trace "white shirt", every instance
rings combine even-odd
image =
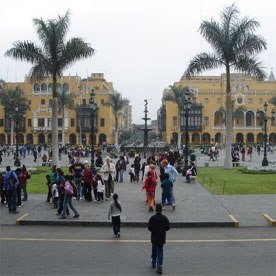
[[[97,180],[97,192],[102,193],[104,189],[104,185],[103,185],[101,180]]]
[[[53,184],[51,188],[51,190],[53,197],[59,197],[58,188],[57,190],[57,185],[55,184]],[[55,196],[54,194],[55,192]]]

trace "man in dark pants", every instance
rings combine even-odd
[[[18,213],[17,208],[17,191],[19,183],[18,178],[15,172],[11,170],[10,166],[7,166],[6,169],[6,173],[4,179],[4,181],[5,189],[7,193],[9,212],[15,214],[17,214]],[[11,175],[12,173],[12,177]]]
[[[152,267],[155,268],[156,266],[156,258],[157,260],[157,268],[156,272],[159,274],[162,274],[163,256],[163,246],[166,242],[166,233],[170,228],[170,224],[168,219],[166,216],[162,215],[162,205],[160,204],[156,204],[156,209],[155,207],[156,214],[151,217],[148,223],[148,229],[151,233],[152,253],[151,257],[152,259]]]

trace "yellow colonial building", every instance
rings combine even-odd
[[[268,80],[262,81],[252,78],[244,74],[231,74],[232,99],[234,102],[234,112],[239,106],[244,106],[245,110],[240,110],[234,118],[233,123],[233,143],[263,143],[264,135],[263,125],[264,111],[264,104],[268,103],[267,115],[269,119],[267,123],[268,142],[276,145],[275,106],[269,103],[271,98],[276,96],[276,82],[272,71]],[[225,143],[225,118],[224,113],[220,110],[225,110],[226,96],[226,74],[219,76],[199,76],[188,79],[184,76],[179,81],[174,83],[175,86],[187,86],[193,91],[192,96],[192,107],[189,113],[188,123],[189,129],[189,143],[196,144]],[[163,140],[170,144],[176,144],[178,139],[177,126],[180,118],[181,132],[181,144],[185,144],[185,111],[181,109],[181,117],[178,119],[178,105],[172,102],[163,100],[161,108],[158,111],[158,124]],[[167,93],[172,93],[168,89],[164,89],[163,96]]]
[[[92,73],[90,77],[83,79],[78,76],[65,76],[58,78],[57,90],[64,89],[67,93],[72,95],[74,102],[74,109],[65,108],[65,118],[63,122],[61,114],[59,114],[58,124],[59,132],[59,141],[61,144],[62,138],[61,130],[64,129],[65,133],[65,142],[71,144],[91,144],[91,110],[89,106],[90,91],[93,89],[95,93],[95,100],[98,106],[95,123],[96,133],[95,138],[96,144],[101,144],[104,142],[110,144],[114,143],[114,116],[111,107],[104,104],[109,101],[108,95],[115,92],[113,83],[105,80],[103,73]],[[30,78],[26,77],[24,82],[8,83],[4,83],[4,88],[19,87],[23,90],[30,109],[25,112],[18,125],[18,143],[23,144],[31,143],[38,144],[51,143],[52,137],[51,131],[52,111],[51,103],[52,99],[52,82],[51,78],[46,78],[41,82],[31,83]],[[10,143],[11,120],[8,115],[3,106],[1,106],[0,113],[0,144]]]

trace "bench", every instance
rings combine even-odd
[[[240,166],[240,162],[238,161],[233,162],[232,160],[232,166],[235,167],[236,165],[236,167]]]
[[[195,182],[196,178],[196,176],[192,176],[191,174],[190,179],[190,181],[193,182]]]
[[[42,162],[42,167],[50,167],[52,164],[52,162]]]

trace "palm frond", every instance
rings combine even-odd
[[[251,76],[256,77],[259,79],[263,79],[266,77],[266,73],[263,69],[261,62],[258,61],[254,58],[253,58],[246,56],[242,56],[242,55],[237,57],[233,65],[234,69],[239,72],[247,73]]]
[[[238,19],[239,10],[238,9],[235,5],[236,4],[231,4],[233,5],[227,6],[225,7],[221,13],[221,29],[222,27],[224,34],[225,32],[225,37],[229,37],[230,33],[230,29],[235,25],[235,23]]]
[[[205,20],[202,22],[199,29],[200,33],[205,39],[212,47],[215,51],[220,53],[223,54],[223,52],[225,45],[223,37],[223,32],[220,27],[218,22],[217,22],[212,19],[210,20],[212,21]]]
[[[109,106],[111,106],[114,114],[116,115],[114,116],[118,116],[119,111],[125,106],[129,104],[129,100],[125,98],[122,98],[122,94],[116,91],[114,92],[116,93],[109,94],[108,97],[109,97],[109,101],[104,103],[104,105]]]
[[[94,54],[95,50],[91,47],[89,43],[85,43],[81,38],[73,38],[66,43],[65,47],[61,53],[60,59],[59,62],[61,64],[61,68],[64,68],[77,60],[82,59],[89,57],[90,57]]]
[[[190,77],[198,74],[202,72],[203,71],[211,69],[215,69],[225,64],[224,63],[216,54],[215,54],[204,52],[202,52],[194,57],[190,62],[184,74],[188,77]]]
[[[13,43],[13,47],[7,51],[6,50],[5,56],[12,57],[16,59],[23,60],[24,60],[28,62],[34,63],[41,60],[43,58],[43,54],[41,48],[40,48],[33,43],[28,41],[22,41],[24,42],[17,41]]]

